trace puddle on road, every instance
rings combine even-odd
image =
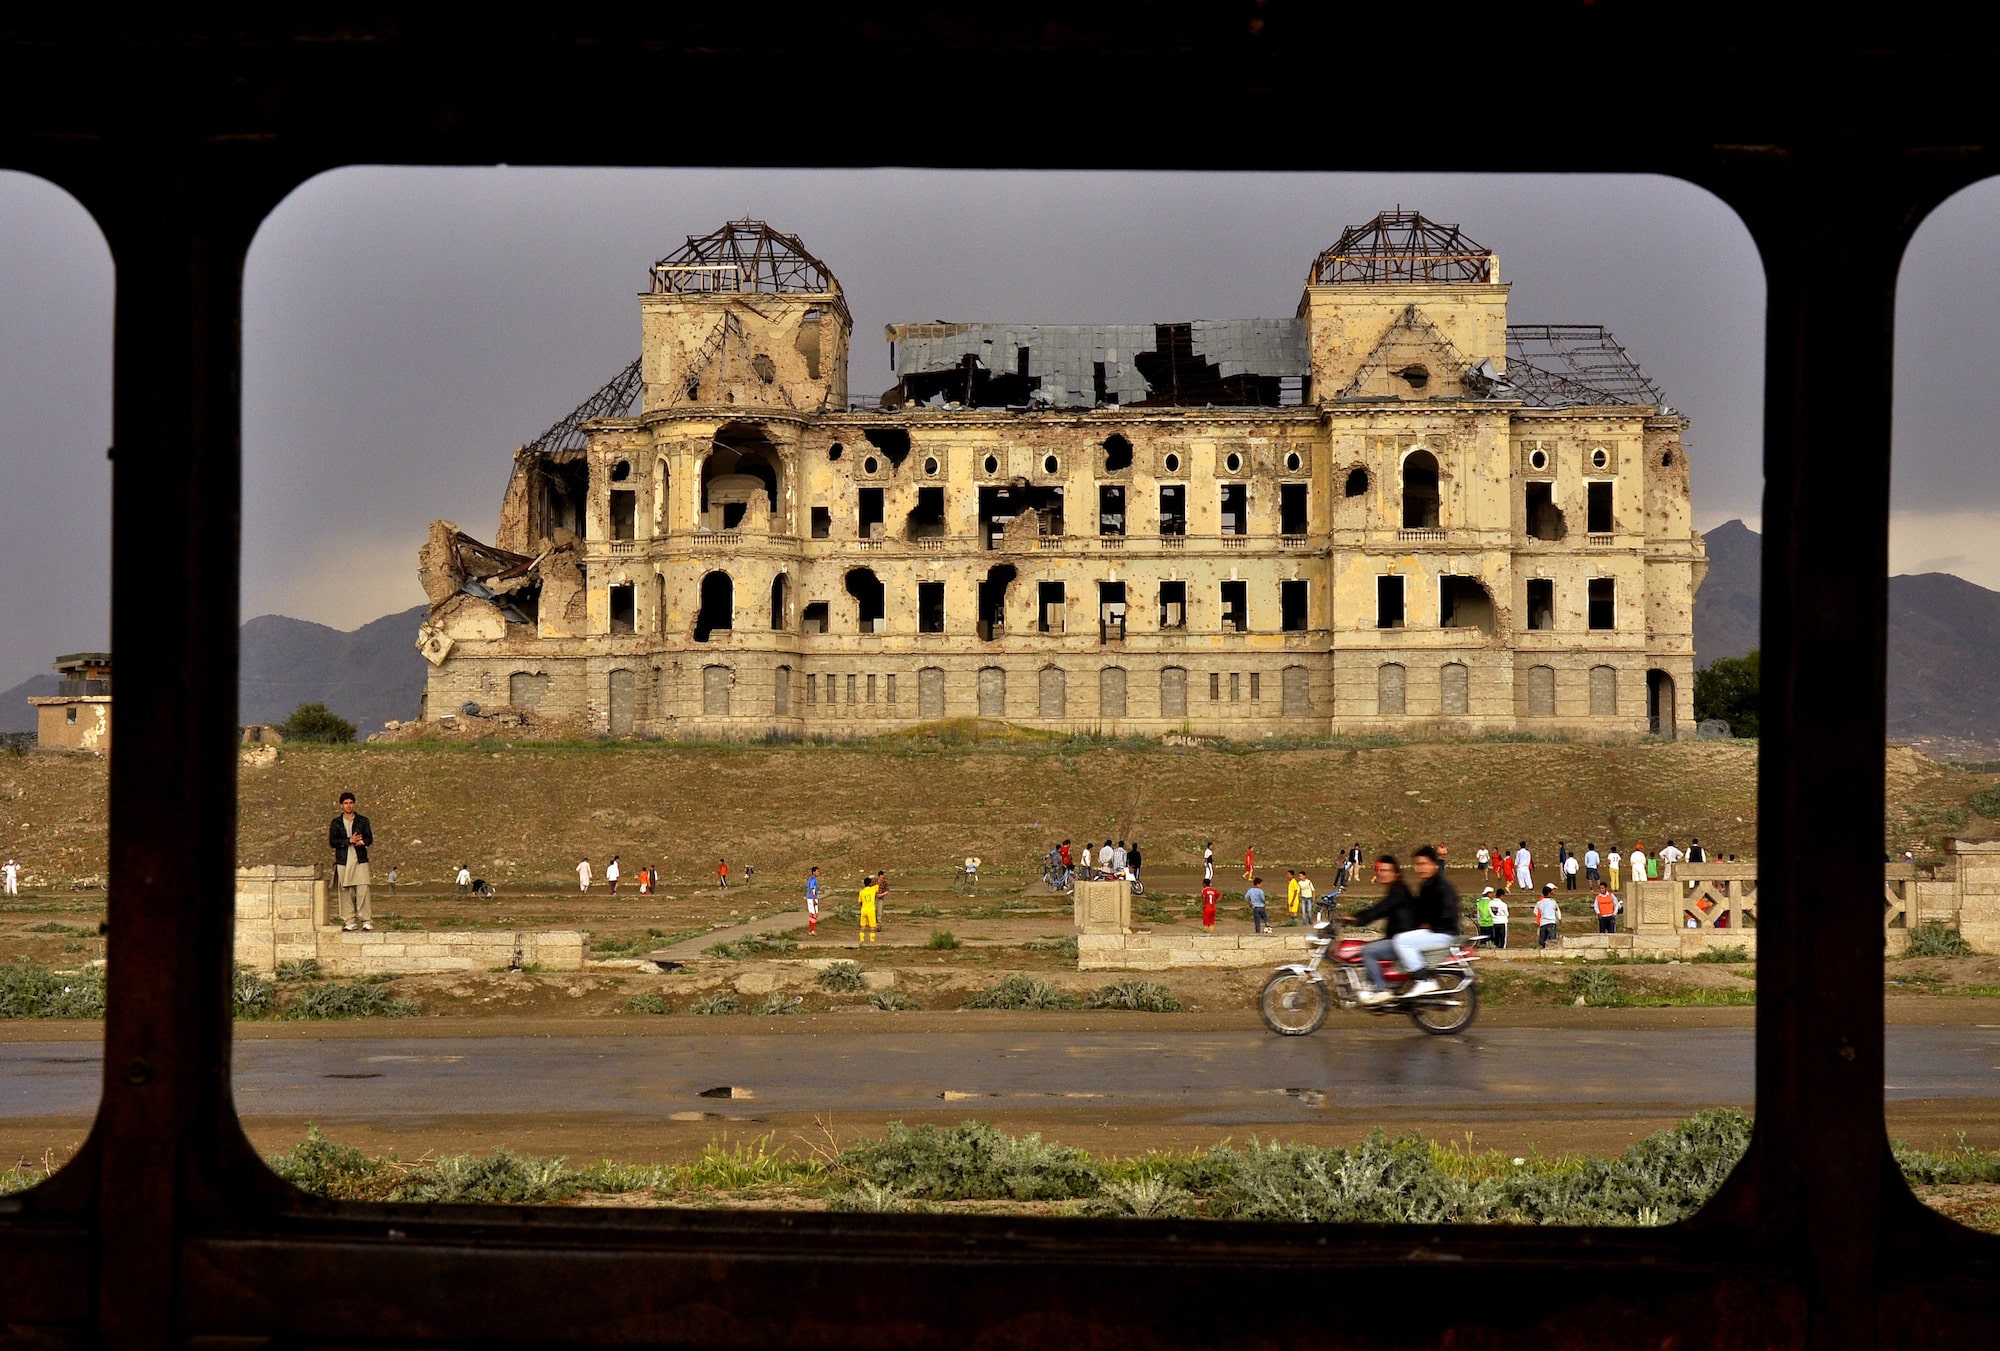
[[[349,1073],[328,1073],[321,1076],[322,1078],[340,1080],[363,1080],[385,1077],[379,1072],[353,1072]]]

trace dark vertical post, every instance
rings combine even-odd
[[[235,739],[240,485],[238,368],[241,262],[249,228],[191,147],[174,145],[125,163],[105,225],[117,264],[114,418],[112,637],[119,668],[117,733],[110,765],[110,891],[104,1094],[98,1132],[101,1194],[99,1334],[107,1343],[163,1347],[176,1342],[177,1254],[201,1157],[213,1155],[219,1131],[236,1129],[227,1110],[235,816]]]
[[[1887,1153],[1882,1113],[1884,1060],[1881,929],[1889,462],[1894,289],[1905,214],[1852,168],[1865,156],[1810,155],[1762,178],[1768,215],[1752,221],[1763,249],[1768,287],[1762,633],[1763,710],[1759,773],[1759,908],[1756,1184],[1767,1241],[1800,1261],[1814,1347],[1874,1346],[1876,1339],[1876,1262]]]

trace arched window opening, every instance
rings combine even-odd
[[[700,606],[693,633],[694,641],[706,643],[715,631],[729,631],[733,629],[733,580],[726,572],[716,571],[703,576],[700,591]]]
[[[884,585],[870,568],[856,568],[846,572],[845,589],[857,602],[860,633],[877,633],[885,627],[886,606]]]
[[[1440,481],[1438,460],[1427,450],[1413,451],[1404,461],[1402,467],[1403,527],[1407,529],[1436,529],[1440,522]]]
[[[1371,483],[1369,473],[1365,467],[1357,466],[1350,469],[1344,483],[1344,497],[1350,499],[1365,496]]]
[[[773,632],[784,632],[787,627],[787,575],[781,572],[773,579],[770,595],[770,617],[769,626]]]
[[[701,526],[710,530],[730,530],[748,527],[768,530],[770,518],[778,511],[781,459],[775,446],[760,428],[753,424],[731,422],[718,431],[712,440],[710,452],[703,461],[699,509]]]

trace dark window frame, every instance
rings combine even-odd
[[[1629,106],[1615,124],[1578,126],[1558,144],[1431,141],[1392,155],[1411,169],[1519,169],[1681,174],[1733,207],[1758,241],[1766,279],[1765,495],[1762,607],[1766,688],[1786,691],[1763,712],[1758,852],[1774,859],[1817,849],[1822,869],[1760,879],[1760,905],[1815,921],[1767,928],[1757,958],[1760,987],[1787,991],[1757,1011],[1758,1126],[1747,1157],[1695,1222],[1649,1230],[1511,1230],[1462,1225],[1375,1229],[1164,1221],[1121,1228],[1115,1253],[1088,1223],[1027,1218],[694,1214],[337,1205],[305,1199],[267,1174],[239,1128],[229,1089],[230,912],[206,901],[230,887],[234,863],[237,517],[241,481],[238,316],[243,256],[262,216],[295,184],[343,162],[644,161],[654,149],[649,86],[588,78],[651,40],[577,16],[570,45],[496,33],[494,60],[440,62],[428,28],[367,22],[313,63],[290,59],[289,32],[197,35],[201,59],[234,72],[229,114],[198,101],[186,115],[229,136],[157,128],[156,100],[65,97],[103,63],[143,68],[151,39],[62,20],[0,43],[14,98],[47,112],[34,137],[0,140],[0,162],[68,186],[104,226],[120,271],[116,303],[115,444],[112,532],[148,543],[113,555],[113,637],[120,655],[119,755],[111,761],[110,954],[103,1096],[89,1141],[67,1166],[0,1213],[0,1323],[126,1342],[218,1328],[242,1338],[423,1343],[595,1341],[582,1315],[643,1289],[628,1336],[857,1346],[887,1340],[915,1314],[936,1345],[966,1344],[1013,1318],[1022,1344],[1073,1345],[1079,1329],[1102,1340],[1228,1346],[1316,1340],[1324,1308],[1313,1300],[1225,1301],[1186,1271],[1195,1244],[1217,1282],[1253,1274],[1368,1288],[1347,1333],[1433,1341],[1473,1311],[1432,1296],[1444,1261],[1458,1284],[1531,1280],[1537,1307],[1478,1333],[1486,1343],[1541,1347],[1597,1339],[1625,1319],[1686,1342],[1867,1344],[1889,1325],[1911,1342],[1970,1345],[2000,1342],[1991,1289],[2000,1245],[1922,1209],[1893,1168],[1885,1132],[1881,953],[1852,936],[1879,921],[1894,285],[1904,244],[1933,205],[2000,169],[1960,64],[1990,59],[1976,27],[1942,43],[1824,30],[1815,39],[1824,61],[1863,65],[1881,118],[1862,140],[1791,88],[1795,35],[1783,24],[1712,33],[1694,10],[1651,20],[1674,44],[1677,79],[1716,96]],[[1165,10],[1148,30],[1115,35],[1128,83],[1166,83],[1186,50],[1223,52],[1216,100],[1244,95],[1253,77],[1267,122],[1308,120],[1317,86],[1263,69],[1325,48],[1337,19],[1280,6],[1256,29],[1209,7]],[[956,62],[961,84],[1046,81],[1113,38],[1086,22],[1041,48],[918,28],[888,51],[862,22],[770,35],[769,45],[887,82],[916,56]],[[1630,47],[1633,25],[1557,6],[1523,15],[1516,47],[1537,71],[1612,67]],[[962,129],[947,119],[898,143],[906,163],[966,163]],[[1177,143],[1186,168],[1240,168],[1241,140],[1222,125]],[[591,83],[603,94],[586,109],[507,97],[524,65],[550,85]],[[215,805],[192,825],[148,811],[165,764],[188,797]],[[740,69],[686,67],[684,102],[726,95]],[[1391,63],[1355,74],[1357,104],[1387,99],[1406,73]],[[162,582],[212,601],[194,613],[155,604]],[[535,1290],[536,1299],[490,1299],[500,1281]]]

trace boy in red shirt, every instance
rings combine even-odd
[[[1200,895],[1202,906],[1202,922],[1204,931],[1212,933],[1215,925],[1217,904],[1219,900],[1219,892],[1213,887],[1212,882],[1204,885]]]

